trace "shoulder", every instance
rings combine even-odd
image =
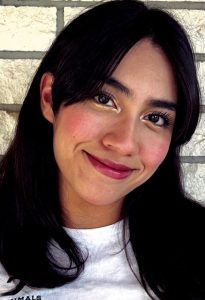
[[[6,271],[2,265],[1,263],[0,265],[0,294],[7,292],[10,290],[12,290],[15,286],[14,282],[11,281],[10,283],[9,278],[9,276]],[[11,298],[5,297],[1,297],[2,300],[5,299],[9,299]]]
[[[9,280],[10,277],[2,265],[1,263],[0,265],[0,299],[3,300],[40,300],[47,299],[47,289],[45,293],[45,291],[43,291],[43,299],[41,295],[41,294],[38,290],[34,290],[31,288],[25,286],[23,289],[16,294],[14,295],[1,296],[2,293],[8,292],[12,290],[16,287],[17,281],[15,280],[16,281]],[[51,299],[55,299],[53,298],[51,297]]]

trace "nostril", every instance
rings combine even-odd
[[[123,133],[125,134],[110,134],[105,136],[102,141],[104,147],[108,149],[116,152],[124,156],[133,156],[138,150],[138,143],[132,133],[128,134],[127,134]]]

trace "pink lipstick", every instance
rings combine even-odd
[[[98,171],[104,175],[105,175],[114,179],[118,179],[118,180],[127,178],[127,177],[131,175],[131,174],[134,170],[124,165],[115,163],[109,160],[99,158],[86,152],[85,152],[88,158],[91,163]]]

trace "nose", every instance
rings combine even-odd
[[[107,128],[106,132],[103,137],[102,142],[104,146],[105,147],[109,150],[115,151],[121,155],[126,156],[132,156],[138,153],[140,149],[141,139],[141,135],[138,129],[137,128],[136,120],[126,119],[128,120],[122,120],[111,126],[110,127],[107,123]]]

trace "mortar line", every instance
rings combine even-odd
[[[48,0],[40,0],[42,1],[34,0],[25,1],[23,0],[1,0],[0,5],[1,6],[12,6],[19,7],[24,6],[45,7],[54,7],[58,8],[71,7],[88,7],[102,2],[104,1],[99,1],[95,2],[93,1],[75,1],[69,0],[71,1],[60,1],[56,2]],[[174,1],[168,2],[170,1],[146,1],[147,6],[153,6],[162,8],[167,9],[183,9],[200,10],[204,10],[205,8],[205,2],[201,1],[196,1],[198,2],[193,1],[189,2],[190,1]]]
[[[63,29],[64,25],[64,9],[62,8],[57,8],[56,17],[56,34],[57,36],[62,29]]]

